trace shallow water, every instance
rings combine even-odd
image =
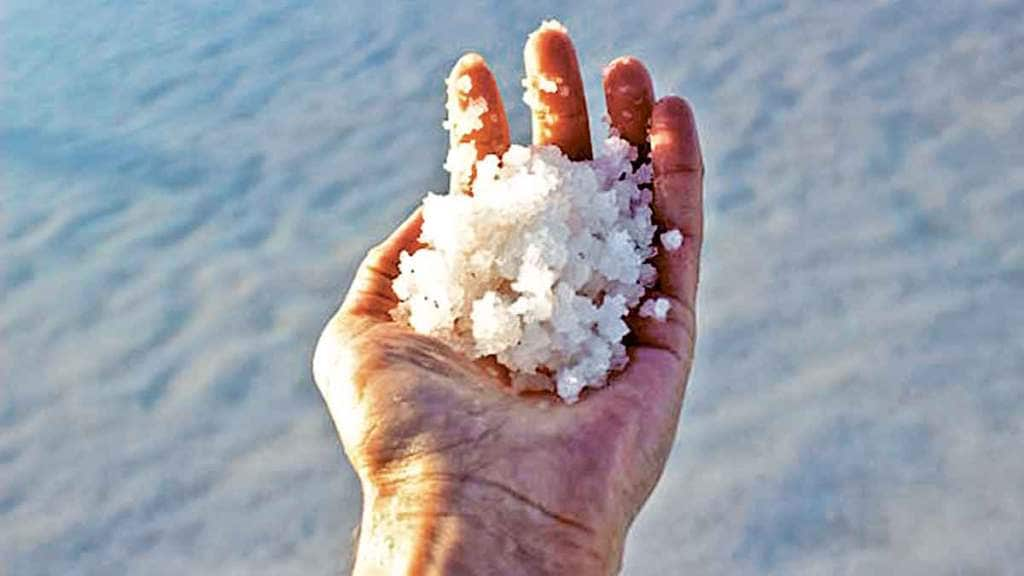
[[[540,8],[529,3],[395,6],[320,2],[50,2],[15,0],[0,7],[0,397],[0,565],[11,574],[335,574],[345,562],[359,505],[358,490],[309,376],[309,357],[320,326],[335,306],[362,252],[410,210],[426,190],[444,188],[443,77],[463,49],[483,52],[499,76],[516,141],[528,139],[526,108],[520,101],[521,43],[543,17],[559,16],[576,38],[596,128],[600,125],[599,68],[612,57],[631,52],[649,63],[658,91],[685,94],[697,110],[706,158],[708,216],[698,355],[675,451],[662,482],[633,529],[625,560],[628,574],[702,573],[1008,573],[1024,555],[1024,461],[1015,455],[1024,440],[1024,239],[1024,5],[1017,2],[702,2],[624,9],[603,2]]]

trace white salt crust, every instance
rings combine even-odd
[[[625,366],[628,360],[622,338],[630,331],[624,319],[657,278],[649,259],[657,250],[652,246],[656,229],[651,220],[651,200],[649,164],[633,172],[636,150],[614,134],[602,143],[593,162],[572,162],[554,146],[511,146],[500,158],[492,154],[476,162],[472,142],[455,145],[444,164],[453,177],[452,191],[446,195],[428,194],[423,203],[423,224],[420,240],[425,246],[412,254],[403,251],[393,289],[400,302],[391,315],[420,333],[436,337],[472,357],[492,356],[509,369],[516,390],[553,390],[567,402],[575,402],[583,388],[604,386],[608,374]],[[467,110],[450,104],[446,128],[459,135],[468,134],[485,111],[471,102]],[[476,170],[471,184],[465,179]]]

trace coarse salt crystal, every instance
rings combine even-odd
[[[533,80],[537,88],[543,92],[554,93],[558,91],[558,84],[555,80],[539,74],[533,76]]]
[[[665,321],[671,308],[671,302],[665,298],[654,298],[643,301],[638,314],[643,317],[653,318],[659,321]]]
[[[679,249],[683,242],[683,236],[678,229],[672,229],[661,234],[659,238],[662,245],[664,247],[669,251],[674,251]]]
[[[531,36],[545,30],[551,30],[558,31],[564,33],[568,33],[567,28],[560,22],[556,19],[550,19],[543,21],[539,28],[535,32],[531,33]]]

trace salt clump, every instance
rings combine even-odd
[[[473,358],[492,356],[509,369],[515,389],[553,389],[567,402],[575,402],[583,388],[603,386],[609,372],[625,367],[628,360],[622,340],[629,330],[624,318],[638,305],[648,287],[654,283],[657,273],[648,260],[655,252],[652,243],[656,229],[651,220],[650,168],[633,171],[637,150],[614,134],[602,143],[593,162],[572,162],[554,146],[511,146],[501,157],[490,155],[478,161],[462,143],[449,153],[445,167],[461,185],[474,172],[471,185],[453,187],[449,195],[428,194],[423,203],[423,223],[420,241],[426,246],[411,254],[402,252],[393,289],[400,302],[391,315],[420,333],[436,337]],[[467,110],[449,108],[447,128],[462,135],[474,131],[487,103],[473,101]],[[457,85],[457,89],[468,93],[470,85]]]

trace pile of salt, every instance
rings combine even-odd
[[[423,225],[420,241],[426,246],[411,254],[403,252],[393,288],[400,302],[391,315],[420,333],[434,336],[472,357],[493,356],[509,370],[516,389],[553,389],[567,402],[575,402],[583,388],[603,386],[609,373],[629,362],[621,339],[629,332],[625,319],[656,280],[656,271],[648,261],[657,249],[652,246],[656,229],[651,220],[650,164],[633,171],[637,150],[614,135],[603,141],[593,162],[572,162],[553,146],[511,146],[500,158],[492,154],[476,162],[474,143],[462,141],[451,149],[444,166],[452,175],[452,192],[447,195],[428,194],[423,203]],[[445,127],[461,138],[480,128],[487,104],[477,98],[463,108],[450,102]],[[659,299],[642,304],[639,314],[665,320],[669,301]],[[677,229],[660,235],[664,249],[676,250],[683,240]],[[556,82],[534,77],[525,85],[530,89],[558,90]],[[461,76],[453,89],[466,95],[473,88],[469,77]]]

